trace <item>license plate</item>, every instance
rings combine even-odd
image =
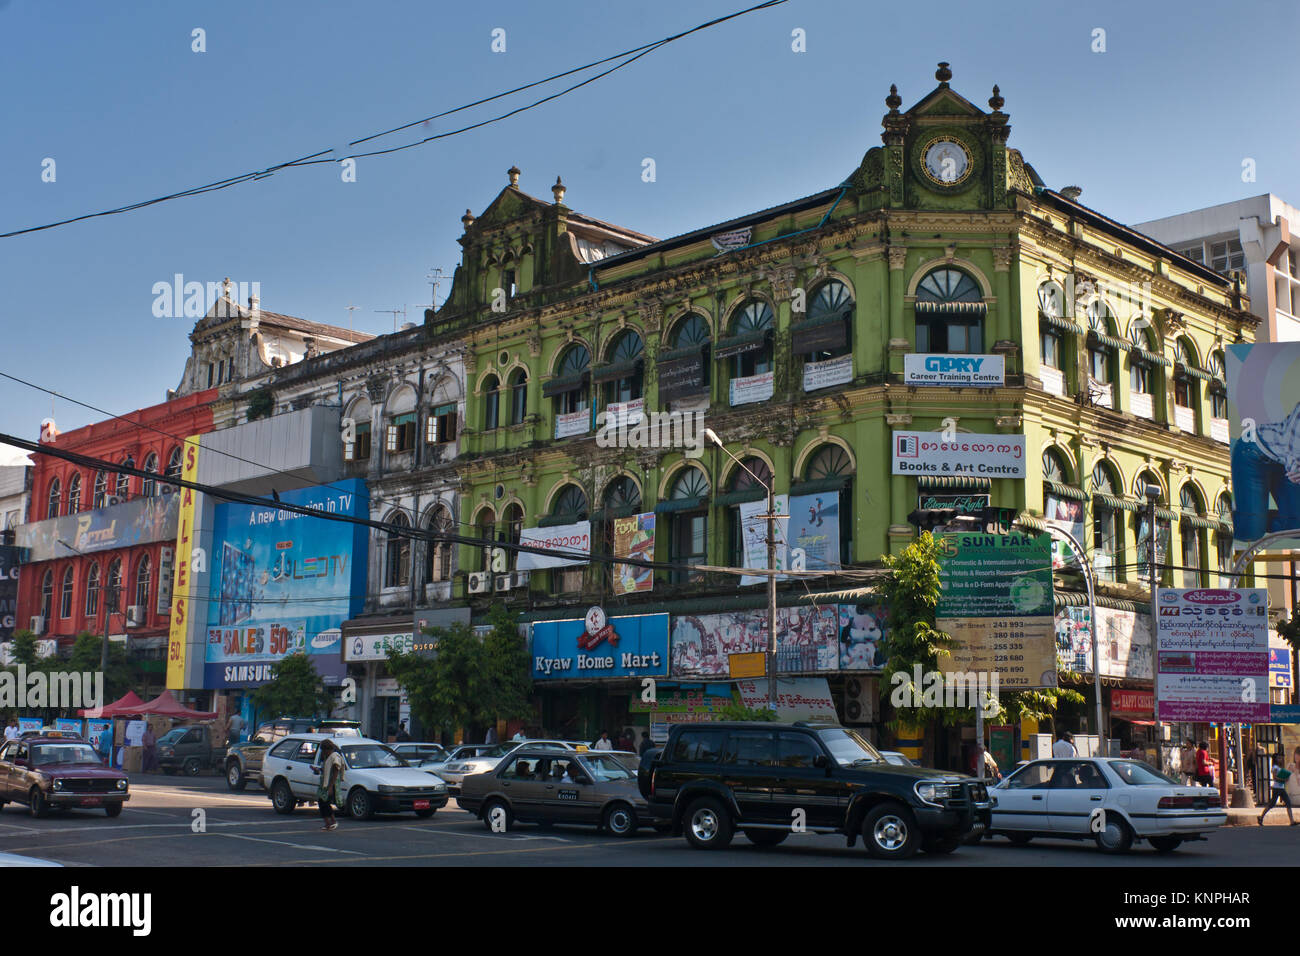
[[[413,801],[413,806],[415,810],[429,809],[430,805],[430,801],[427,799],[418,799]]]
[[[559,790],[557,796],[558,800],[577,801],[579,795],[577,790]]]
[[[81,806],[99,806],[102,802],[100,797],[86,797],[81,800]]]

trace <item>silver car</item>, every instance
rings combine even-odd
[[[439,765],[427,765],[422,768],[439,776],[447,783],[450,793],[454,796],[458,794],[463,779],[468,775],[492,770],[508,755],[522,746],[526,746],[533,750],[557,753],[583,752],[589,749],[585,743],[549,739],[545,740],[509,741],[495,744],[465,745],[456,749],[446,763]]]

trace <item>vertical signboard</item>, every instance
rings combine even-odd
[[[1262,588],[1158,589],[1156,630],[1157,720],[1173,722],[1201,722],[1256,723],[1269,721],[1267,590]]]
[[[614,556],[620,558],[628,557],[646,561],[653,561],[655,545],[655,514],[650,512],[631,516],[614,519]],[[613,590],[616,595],[651,591],[653,587],[653,569],[629,564],[614,564],[613,569]]]
[[[16,619],[17,607],[20,549],[12,546],[0,546],[0,642],[8,641],[17,625]]]
[[[182,487],[177,494],[179,501],[174,578],[171,593],[172,604],[169,630],[166,687],[172,690],[185,689],[188,622],[194,606],[190,598],[194,544],[194,531],[198,493],[188,487]],[[184,445],[182,480],[192,482],[197,480],[199,436],[191,436]]]

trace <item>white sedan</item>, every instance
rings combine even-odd
[[[1024,765],[989,791],[995,799],[988,836],[1001,835],[1022,846],[1036,837],[1095,840],[1102,851],[1116,853],[1127,851],[1135,840],[1146,840],[1159,853],[1174,851],[1183,841],[1198,840],[1225,823],[1228,815],[1219,807],[1218,790],[1182,785],[1138,760],[1114,758],[1058,758],[1038,760]]]

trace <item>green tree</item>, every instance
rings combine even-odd
[[[489,720],[529,719],[534,713],[530,699],[532,683],[529,655],[526,639],[519,632],[518,617],[499,606],[492,606],[489,617],[492,628],[483,641],[483,648]]]
[[[734,699],[732,703],[719,707],[714,712],[718,719],[729,721],[777,721],[778,717],[776,712],[766,707],[760,708],[749,708],[740,701]]]
[[[12,656],[12,662],[16,664],[20,663],[30,667],[37,662],[38,644],[39,639],[32,631],[25,629],[18,629],[13,632],[10,649]]]
[[[254,703],[260,712],[274,716],[292,716],[311,717],[330,714],[334,702],[332,694],[324,688],[321,678],[307,655],[301,652],[288,655],[273,665],[269,682],[255,689],[252,695]]]
[[[55,673],[69,671],[76,673],[99,671],[102,663],[103,636],[88,632],[82,632],[75,636],[72,652],[66,661],[50,658],[41,662],[45,671]],[[120,697],[132,688],[134,671],[122,642],[110,642],[108,664],[104,677],[104,703],[108,703]]]

